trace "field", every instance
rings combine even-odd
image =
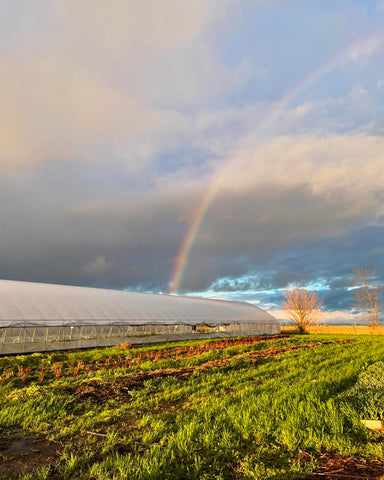
[[[124,347],[65,353],[36,354],[20,357],[0,358],[0,479],[136,479],[140,480],[213,479],[231,480],[254,479],[377,478],[384,473],[384,435],[367,430],[361,423],[361,415],[339,396],[355,383],[360,373],[369,365],[384,359],[384,340],[382,336],[322,335],[311,334],[183,342],[134,348]]]
[[[307,332],[316,334],[359,335],[384,335],[384,325],[381,325],[375,328],[373,328],[367,325],[356,325],[352,324],[344,325],[331,325],[315,324],[307,327]],[[298,333],[298,329],[294,325],[288,324],[282,324],[281,327],[281,331],[285,333]]]

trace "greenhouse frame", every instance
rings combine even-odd
[[[126,343],[137,344],[211,337],[231,337],[243,335],[278,334],[280,330],[278,321],[271,315],[259,308],[247,303],[192,297],[131,292],[94,288],[0,280],[0,355],[34,352],[109,346]]]

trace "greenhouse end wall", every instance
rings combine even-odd
[[[221,324],[213,326],[205,324],[192,325],[182,324],[169,325],[161,324],[139,325],[85,325],[54,327],[40,326],[16,327],[0,328],[0,355],[87,348],[112,346],[125,343],[140,344],[196,339],[244,336],[248,335],[277,334],[281,332],[278,323],[267,323],[241,323]]]

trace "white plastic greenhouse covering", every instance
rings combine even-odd
[[[144,343],[199,338],[262,334],[276,334],[280,332],[279,324],[275,318],[258,307],[245,303],[177,296],[140,293],[92,288],[0,280],[0,354],[7,354],[116,345],[127,342],[132,343]]]

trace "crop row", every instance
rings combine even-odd
[[[224,339],[220,339],[210,342],[203,342],[186,346],[179,346],[161,349],[147,350],[143,352],[130,352],[131,345],[126,343],[118,346],[124,353],[95,360],[89,360],[88,362],[78,359],[73,362],[67,361],[56,362],[36,368],[26,367],[22,365],[4,367],[0,378],[3,386],[13,378],[18,378],[21,384],[25,384],[28,378],[32,377],[37,378],[40,383],[53,378],[58,379],[63,376],[76,377],[80,374],[87,374],[91,371],[127,368],[138,366],[143,362],[155,362],[172,359],[178,360],[184,358],[196,356],[214,350],[220,350],[235,346],[248,345],[259,342],[269,340],[275,340],[287,337],[289,335],[276,335],[274,336],[265,336]]]

